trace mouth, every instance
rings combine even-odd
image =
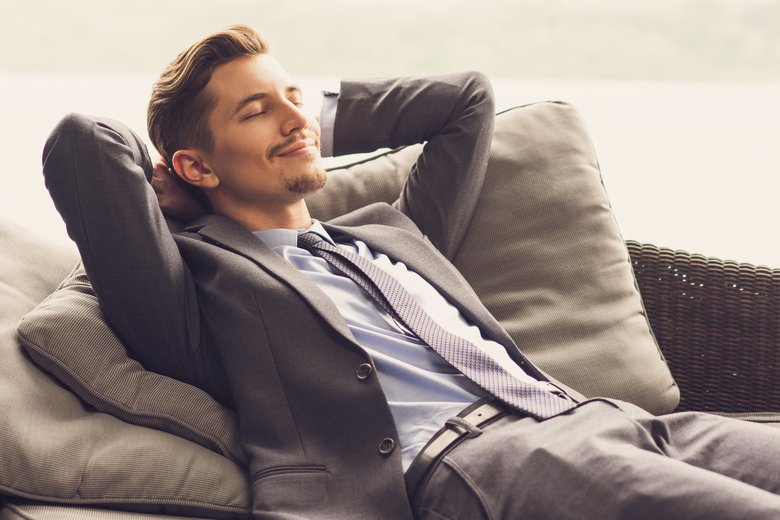
[[[303,156],[311,154],[319,151],[318,144],[313,138],[308,137],[296,141],[292,144],[285,147],[273,155],[277,157],[284,158]]]

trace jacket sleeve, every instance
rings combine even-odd
[[[372,151],[384,147],[394,148],[410,144],[427,142],[412,168],[395,205],[410,218],[444,255],[453,260],[463,238],[476,206],[483,185],[491,143],[495,116],[492,89],[486,77],[480,73],[470,72],[424,78],[383,79],[370,81],[342,81],[339,95],[334,132],[334,155]]]
[[[57,209],[65,222],[68,234],[78,247],[86,271],[107,320],[134,357],[147,368],[206,388],[200,349],[199,318],[194,284],[161,211],[150,183],[152,167],[145,145],[130,129],[116,121],[72,114],[65,117],[52,132],[44,146],[43,169],[46,185]]]

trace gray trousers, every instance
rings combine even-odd
[[[446,455],[421,486],[414,505],[416,518],[440,520],[449,519],[533,519],[731,519],[780,519],[780,429],[702,413],[688,412],[654,416],[633,405],[619,401],[589,400],[571,412],[542,422],[510,415],[484,427],[482,434],[465,440]]]

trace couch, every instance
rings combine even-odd
[[[623,239],[601,181],[596,153],[576,109],[562,102],[544,102],[513,108],[498,114],[486,183],[466,238],[454,262],[523,351],[542,368],[587,396],[601,395],[628,400],[657,414],[686,409],[708,411],[769,423],[780,422],[780,387],[772,379],[779,359],[780,270],[735,263]],[[235,415],[200,389],[146,370],[131,357],[104,319],[74,248],[57,246],[6,220],[0,220],[0,475],[0,520],[172,518],[245,518],[250,504],[242,451],[235,437]],[[373,201],[393,201],[421,145],[383,152],[332,168],[326,189],[307,200],[314,217],[325,220]]]

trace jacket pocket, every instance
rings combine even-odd
[[[316,516],[317,512],[327,504],[332,493],[330,473],[325,466],[317,465],[305,465],[301,466],[277,466],[261,470],[252,475],[251,482],[253,509],[253,514],[259,517],[272,513],[282,516],[286,514],[292,517],[310,518]]]
[[[258,471],[251,476],[251,482],[254,483],[264,478],[275,476],[293,474],[311,474],[322,473],[329,474],[326,467],[323,465],[286,465],[268,468]]]

